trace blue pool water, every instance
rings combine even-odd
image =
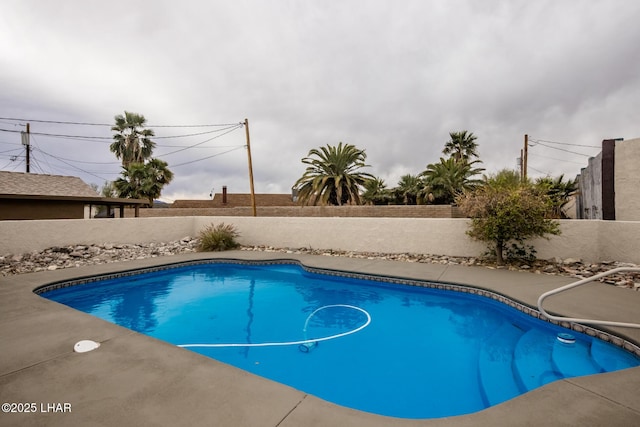
[[[618,370],[640,365],[640,359],[614,345],[540,321],[488,298],[457,292],[311,273],[296,265],[251,265],[228,263],[212,263],[180,267],[83,284],[45,292],[40,295],[117,324],[188,349],[341,405],[373,413],[404,418],[431,418],[466,414],[484,409],[561,378]],[[569,344],[558,341],[557,334],[570,332],[576,341]]]

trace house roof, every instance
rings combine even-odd
[[[74,197],[87,197],[92,198],[99,197],[98,193],[78,177],[14,172],[0,171],[0,194],[22,196],[51,196]]]
[[[251,195],[247,193],[228,193],[226,196],[226,203],[222,203],[224,197],[222,193],[216,193],[212,200],[177,200],[170,206],[174,208],[222,208],[245,207],[252,206]],[[256,205],[264,207],[267,206],[296,206],[291,194],[255,194]]]
[[[14,172],[0,171],[0,199],[41,200],[51,200],[81,202],[103,205],[143,205],[149,202],[143,199],[113,198],[106,198],[101,196],[87,184],[78,177]]]

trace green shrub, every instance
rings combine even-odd
[[[507,187],[487,184],[472,191],[459,195],[456,200],[459,207],[471,219],[470,228],[467,233],[470,237],[487,243],[489,248],[493,250],[498,264],[504,264],[504,256],[506,251],[506,257],[530,259],[535,258],[534,247],[523,244],[527,239],[539,237],[549,238],[546,235],[560,235],[560,228],[558,222],[548,218],[551,208],[548,196],[542,194],[530,185],[524,184],[516,187],[512,186]]]
[[[212,224],[203,229],[200,233],[199,238],[199,251],[223,251],[236,248],[241,245],[234,240],[240,235],[234,225],[221,223],[217,225]]]

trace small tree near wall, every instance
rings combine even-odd
[[[499,265],[504,264],[504,252],[510,243],[521,244],[529,238],[560,234],[559,222],[549,219],[549,214],[552,207],[548,197],[527,184],[515,187],[494,186],[487,184],[471,192],[467,192],[457,197],[457,203],[465,215],[471,218],[471,224],[467,234],[473,238],[487,243],[489,248],[495,253],[496,261]]]

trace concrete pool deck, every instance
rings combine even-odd
[[[383,417],[338,406],[284,385],[259,377],[192,352],[123,328],[33,294],[35,288],[44,284],[74,278],[197,259],[220,258],[253,260],[292,259],[313,267],[471,285],[494,291],[533,307],[541,293],[572,282],[571,278],[475,267],[262,252],[231,251],[222,253],[200,253],[34,273],[0,278],[0,403],[35,404],[31,413],[0,413],[0,425],[39,426],[116,426],[161,426],[168,425],[250,427],[349,426],[408,426],[640,426],[640,368],[557,381],[501,404],[473,414],[439,419],[414,420]],[[544,305],[548,310],[563,315],[640,323],[640,292],[599,284],[590,284],[549,299]],[[74,353],[73,345],[82,338],[101,342],[100,349],[87,353]],[[640,343],[640,329],[608,329],[636,343]]]

